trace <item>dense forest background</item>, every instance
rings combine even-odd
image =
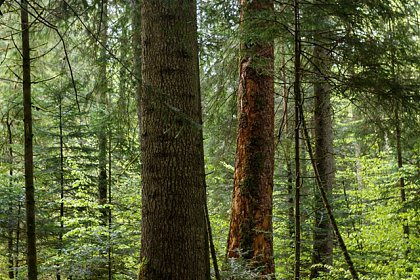
[[[241,9],[248,1],[198,0],[197,7],[198,39],[207,206],[214,248],[220,271],[220,277],[212,265],[211,276],[223,279],[263,279],[259,268],[247,265],[247,258],[226,258],[230,224],[238,124],[241,105],[237,101],[243,48],[252,49],[262,42],[272,42],[273,52],[274,112],[274,172],[272,194],[272,249],[276,279],[314,279],[314,233],[321,221],[330,221],[321,199],[310,146],[316,145],[316,87],[327,88],[331,129],[327,138],[333,139],[332,170],[334,177],[328,196],[332,211],[349,256],[360,279],[420,279],[420,107],[420,41],[419,2],[408,0],[328,1],[270,1],[273,8],[255,14],[254,21],[242,21]],[[24,100],[21,89],[28,86],[24,66],[30,61],[30,72],[33,148],[33,168],[36,227],[37,273],[39,279],[135,279],[142,262],[140,258],[142,187],[139,129],[142,57],[141,0],[89,0],[0,1],[0,192],[0,279],[27,279],[29,257],[27,231],[28,189],[25,185],[25,145]],[[355,279],[348,269],[348,261],[335,232],[330,238],[334,249],[330,262],[317,272],[322,279]],[[25,10],[29,15],[28,29],[23,27]],[[25,52],[25,29],[29,38],[29,47]]]

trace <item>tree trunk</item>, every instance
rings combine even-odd
[[[18,278],[19,266],[19,258],[20,240],[20,224],[21,226],[20,220],[22,204],[19,198],[18,203],[17,218],[16,229],[16,233],[15,252],[15,260],[14,273],[15,278]]]
[[[105,239],[109,238],[105,234],[105,228],[108,222],[108,210],[106,206],[108,202],[107,158],[108,138],[107,129],[108,131],[108,120],[107,111],[108,99],[107,95],[109,90],[108,85],[107,65],[108,61],[106,48],[108,43],[108,0],[102,0],[101,4],[99,28],[98,28],[100,44],[99,57],[99,67],[97,89],[97,107],[99,111],[98,116],[97,138],[98,140],[98,200],[101,215],[100,220],[100,225],[104,227],[104,232],[101,236]],[[104,279],[108,276],[108,249],[106,243],[98,244],[99,252],[99,262],[93,271],[94,277]]]
[[[13,203],[10,203],[8,217],[9,220],[8,225],[8,237],[7,235],[8,243],[8,271],[9,279],[14,279],[15,277],[14,252],[14,244],[13,240],[14,226]],[[6,121],[8,141],[8,146],[9,146],[8,150],[9,168],[9,186],[11,190],[13,187],[13,170],[14,172],[13,166],[14,160],[12,144],[13,144],[12,129],[12,122],[9,118],[9,114],[8,113]]]
[[[349,271],[352,277],[352,279],[357,280],[359,279],[350,255],[345,244],[332,211],[332,207],[331,206],[326,192],[324,189],[323,183],[320,176],[318,171],[317,166],[311,144],[308,130],[306,125],[304,116],[302,106],[300,106],[300,119],[302,123],[304,133],[304,137],[309,155],[311,160],[311,162],[315,175],[316,183],[322,199],[325,208],[330,220],[333,229],[339,245],[342,251],[345,260],[348,266]]]
[[[106,226],[107,220],[107,209],[105,209],[103,205],[107,204],[107,169],[106,171],[107,163],[107,122],[106,111],[108,87],[107,78],[107,56],[105,47],[101,47],[99,62],[100,63],[98,77],[99,79],[97,87],[98,92],[99,124],[97,133],[98,141],[98,158],[99,162],[98,169],[99,169],[98,186],[99,204],[103,207],[101,208],[102,218],[102,224]],[[99,28],[101,44],[103,46],[107,46],[107,40],[108,32],[107,34],[108,22],[108,0],[102,0],[101,17],[100,15],[101,20]]]
[[[113,275],[112,274],[112,240],[112,211],[110,206],[108,209],[108,246],[107,250],[108,256],[107,266],[108,272],[108,280],[111,280]],[[112,203],[112,144],[111,140],[112,138],[112,134],[111,129],[109,129],[108,138],[108,203],[111,207]]]
[[[205,218],[204,158],[201,113],[196,15],[196,2],[184,0],[143,0],[141,6],[143,63],[142,67],[143,89],[141,101],[142,195],[142,215],[141,266],[138,279],[154,280],[163,279],[197,280],[210,278],[209,259]]]
[[[26,217],[27,247],[27,255],[28,277],[29,280],[37,280],[37,261],[36,240],[35,205],[35,194],[33,172],[33,147],[31,97],[30,55],[29,32],[28,9],[28,0],[21,0],[21,18],[22,38],[23,82],[23,96],[24,118],[24,141],[25,173]]]
[[[59,219],[60,223],[59,236],[58,234],[59,250],[59,256],[61,256],[63,248],[64,221],[64,155],[63,122],[63,118],[62,105],[63,97],[61,93],[59,95],[59,128],[60,150],[60,170],[59,174],[60,190],[60,215]],[[56,279],[61,280],[61,264],[58,264],[58,268],[56,274]]]
[[[322,184],[329,199],[331,198],[335,175],[333,151],[333,138],[330,97],[330,87],[326,78],[328,74],[330,62],[330,58],[327,49],[322,46],[323,42],[319,42],[314,48],[313,54],[314,67],[316,70],[316,75],[314,83],[314,93],[315,103],[314,107],[315,139],[315,158],[316,164]],[[331,224],[323,204],[321,196],[319,192],[315,192],[314,204],[315,210],[315,222],[313,230],[313,242],[312,265],[332,265],[333,239],[333,234]],[[311,279],[319,276],[319,271],[326,270],[318,266],[311,270]]]
[[[134,68],[133,70],[135,82],[136,97],[136,104],[137,114],[139,122],[139,138],[141,138],[141,109],[142,83],[142,76],[141,72],[142,64],[142,59],[141,54],[142,56],[141,41],[141,0],[132,0],[132,23],[133,27],[132,36],[132,40],[134,60]]]
[[[227,257],[232,258],[238,258],[243,257],[251,267],[261,269],[261,275],[274,275],[272,224],[272,200],[274,157],[274,60],[273,41],[260,38],[254,40],[247,38],[262,30],[255,30],[256,26],[267,26],[266,17],[268,12],[273,12],[273,0],[263,0],[253,1],[241,0],[241,28],[245,38],[241,45],[240,80],[238,95],[238,109],[239,121],[235,165],[234,184]]]
[[[401,142],[401,123],[399,115],[399,105],[396,105],[395,112],[395,125],[396,137],[397,159],[397,165],[400,172],[402,171],[403,165],[402,151]],[[405,179],[403,175],[402,174],[399,179],[400,198],[403,205],[403,207],[406,202],[405,181]],[[403,217],[403,237],[408,239],[409,237],[410,232],[407,219]],[[409,249],[407,249],[404,255],[408,255],[409,251]]]
[[[295,239],[294,246],[295,246],[294,279],[296,280],[300,279],[301,253],[301,231],[300,208],[300,195],[302,183],[300,157],[300,141],[301,119],[302,110],[301,89],[301,48],[300,25],[300,12],[299,1],[295,0],[293,4],[294,6],[294,79],[294,91],[295,113],[295,131],[294,135],[295,151],[295,201],[294,206],[295,210],[294,214],[295,234]]]

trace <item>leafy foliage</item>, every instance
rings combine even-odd
[[[110,1],[108,43],[105,47],[98,43],[103,1],[38,1],[30,6],[31,18],[31,49],[33,72],[34,156],[40,279],[53,279],[59,270],[63,278],[84,279],[104,279],[110,256],[113,279],[135,279],[138,270],[141,214],[139,142],[135,88],[138,81],[133,77],[134,57],[131,41],[133,31],[130,1]],[[419,54],[418,3],[414,1],[339,1],[302,2],[302,70],[305,116],[308,121],[312,116],[312,88],[316,78],[312,54],[316,35],[324,34],[324,44],[331,54],[331,72],[324,75],[331,87],[333,95],[336,180],[333,197],[334,212],[347,245],[362,279],[420,279],[420,204],[419,181],[420,143],[418,139],[419,124]],[[224,263],[222,275],[225,279],[255,279],[258,272],[249,270],[241,261],[225,260],[225,254],[234,166],[237,118],[236,92],[238,87],[239,21],[238,1],[216,1],[200,0],[198,4],[200,64],[209,213],[219,262]],[[21,82],[20,29],[19,25],[18,2],[7,1],[1,6],[0,31],[0,219],[0,278],[7,278],[11,255],[16,279],[26,279],[25,252],[23,141]],[[290,220],[291,196],[287,173],[295,167],[289,162],[293,146],[290,136],[294,126],[290,110],[293,105],[290,101],[285,112],[285,92],[292,98],[293,16],[291,2],[276,2],[276,14],[263,16],[274,24],[261,35],[276,38],[276,101],[277,145],[273,219],[276,272],[277,279],[291,279],[293,263],[293,225]],[[307,280],[311,267],[312,239],[315,184],[307,153],[302,151],[304,180],[302,203],[302,277]],[[102,206],[98,201],[98,143],[96,134],[99,127],[105,127],[109,140],[107,159],[108,182],[111,189],[111,200]],[[322,279],[351,279],[338,248],[334,252],[334,264],[322,275]],[[107,64],[108,89],[106,105],[99,102],[100,65]],[[395,110],[399,112],[403,166],[398,168]],[[399,185],[400,177],[405,179],[406,202],[402,202]],[[103,223],[101,213],[105,210],[111,213],[112,223]],[[106,58],[101,60],[98,53],[106,47]],[[403,226],[408,226],[410,234],[404,237]],[[64,208],[63,216],[59,216],[62,203]],[[281,128],[283,121],[290,129]]]

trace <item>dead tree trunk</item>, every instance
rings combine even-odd
[[[272,234],[272,201],[274,154],[274,56],[273,41],[266,38],[249,39],[258,31],[255,26],[267,26],[266,16],[274,9],[272,0],[263,0],[253,1],[241,0],[241,29],[244,36],[244,40],[241,45],[240,80],[238,95],[238,105],[239,123],[237,141],[232,206],[227,256],[231,258],[244,258],[251,268],[260,268],[262,275],[274,275],[274,268]]]

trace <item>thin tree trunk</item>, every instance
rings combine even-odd
[[[288,228],[289,236],[291,240],[291,244],[293,244],[293,239],[295,235],[295,222],[294,211],[295,211],[294,207],[294,203],[293,182],[293,178],[292,161],[289,159],[287,159],[286,167],[287,177],[287,192],[288,200],[287,198],[288,208]]]
[[[401,173],[403,166],[402,150],[401,141],[401,127],[400,114],[399,109],[400,111],[400,105],[398,101],[395,107],[394,111],[395,123],[395,127],[397,155],[397,163],[398,169]],[[395,83],[397,82],[398,65],[396,65],[396,58],[395,51],[391,51],[391,67],[392,77]],[[403,207],[406,202],[405,181],[405,177],[401,175],[399,179],[400,198],[403,205]],[[403,217],[403,238],[409,239],[410,230],[407,219]],[[394,25],[392,19],[388,22],[390,34],[394,34],[395,33],[394,29]],[[409,247],[405,252],[406,257],[410,253]]]
[[[279,134],[278,141],[284,141],[284,156],[286,167],[287,189],[288,218],[288,228],[289,236],[291,240],[291,247],[294,247],[292,239],[294,238],[294,205],[293,180],[293,176],[292,163],[293,159],[290,158],[291,144],[288,139],[289,131],[289,111],[288,107],[289,99],[289,92],[287,88],[287,82],[285,50],[285,42],[281,46],[282,53],[281,64],[281,73],[282,81],[283,113],[282,122],[280,126],[280,130]],[[281,135],[285,135],[282,140]]]
[[[104,234],[108,222],[108,210],[106,205],[108,201],[107,158],[108,139],[107,135],[108,121],[107,111],[108,101],[107,95],[109,90],[108,85],[107,65],[108,61],[106,48],[108,43],[108,0],[102,0],[101,2],[100,19],[98,32],[99,32],[100,47],[99,54],[99,66],[97,90],[98,119],[97,135],[98,143],[98,201],[101,215],[100,220],[100,225],[104,227]],[[99,245],[99,253],[100,263],[95,267],[94,272],[95,277],[100,278],[108,277],[108,264],[108,249],[104,243]],[[103,234],[103,238],[107,239],[108,235]]]
[[[300,269],[301,263],[300,259],[301,235],[300,212],[300,191],[302,184],[300,162],[300,138],[301,120],[300,116],[301,104],[301,93],[300,89],[301,85],[300,81],[301,73],[301,66],[300,23],[299,19],[300,15],[299,1],[294,0],[294,31],[295,29],[294,38],[294,73],[295,77],[294,84],[295,119],[295,132],[294,136],[295,150],[295,195],[294,197],[295,201],[294,206],[295,210],[294,215],[295,233],[294,231],[295,236],[294,247],[295,245],[294,279],[296,280],[300,279]]]
[[[8,271],[9,279],[14,279],[15,275],[14,270],[15,270],[14,259],[14,249],[13,238],[14,240],[13,233],[14,233],[13,224],[14,217],[13,216],[13,205],[14,204],[10,203],[9,210],[8,236]],[[9,148],[8,150],[9,154],[8,153],[9,163],[9,188],[12,189],[13,187],[13,147],[12,149],[13,140],[11,126],[12,128],[12,121],[10,120],[8,114],[6,122]]]
[[[326,78],[329,70],[330,58],[327,49],[321,45],[324,43],[321,41],[314,47],[313,56],[314,65],[317,73],[314,83],[314,92],[315,104],[314,109],[315,131],[315,159],[320,178],[323,184],[327,196],[331,198],[335,176],[333,150],[333,138],[330,95],[330,87]],[[319,192],[315,192],[314,202],[315,212],[315,217],[313,233],[313,242],[312,265],[332,265],[333,241],[333,234],[331,226]],[[311,279],[319,276],[319,271],[325,271],[324,267],[315,266],[311,271]]]
[[[9,279],[14,279],[14,259],[13,254],[14,256],[13,243],[13,231],[14,230],[10,229],[8,231],[8,238],[7,236],[8,242],[8,249],[7,253],[8,257],[8,273]]]
[[[217,257],[217,256],[213,240],[213,236],[212,232],[210,219],[208,210],[207,203],[205,205],[205,214],[207,227],[207,231],[209,243],[209,247],[212,259],[213,266],[216,280],[221,280],[221,278],[218,266]]]
[[[28,280],[37,280],[37,261],[36,240],[35,203],[35,193],[33,173],[33,154],[32,115],[31,92],[30,55],[29,32],[28,7],[28,0],[21,0],[21,19],[22,37],[23,83],[23,97],[24,117],[25,167],[25,184],[26,206],[26,221],[27,243],[27,254]]]
[[[64,220],[64,153],[63,130],[63,126],[62,103],[62,96],[60,93],[59,100],[59,127],[60,149],[60,172],[59,176],[60,180],[60,218],[59,216],[60,222],[60,226],[58,239],[59,243],[59,255],[62,255],[63,246]],[[56,275],[57,280],[61,280],[61,272],[60,263]]]
[[[14,270],[15,278],[18,278],[19,258],[20,239],[20,223],[21,207],[22,209],[20,198],[18,201],[17,221],[16,225],[16,229],[15,256],[15,265]]]
[[[132,40],[134,60],[134,67],[133,71],[135,78],[136,105],[139,127],[139,138],[141,138],[141,109],[142,83],[142,76],[141,72],[142,66],[142,58],[141,35],[141,0],[132,0],[132,23],[133,27]]]
[[[259,268],[262,276],[269,275],[274,278],[273,242],[272,229],[272,202],[274,155],[274,56],[273,41],[265,38],[247,39],[250,35],[262,30],[255,30],[256,26],[266,26],[267,14],[274,10],[273,1],[269,0],[250,1],[241,0],[241,26],[245,39],[241,44],[240,81],[238,95],[238,107],[239,123],[237,141],[231,216],[227,257],[232,258],[244,258],[251,268]]]
[[[397,157],[397,162],[399,171],[401,172],[403,167],[402,149],[401,144],[401,128],[400,124],[401,124],[399,115],[399,111],[398,104],[395,109],[395,125],[396,135]],[[401,175],[399,179],[400,198],[403,205],[406,203],[405,180],[404,176]],[[404,218],[403,221],[403,230],[404,238],[409,238],[410,231],[409,228],[408,223],[406,218]],[[409,252],[409,250],[408,250],[405,252],[406,256]]]
[[[108,89],[107,76],[107,56],[105,48],[101,47],[100,54],[100,64],[98,76],[99,76],[98,86],[97,86],[99,98],[98,102],[99,112],[99,120],[100,124],[98,127],[97,138],[98,136],[98,156],[99,164],[98,168],[99,170],[98,185],[99,203],[101,206],[102,220],[102,224],[106,226],[107,220],[107,210],[104,206],[107,202],[107,141],[108,141],[106,132],[107,124],[106,110]],[[101,46],[107,46],[107,38],[108,34],[107,30],[108,26],[108,0],[103,0],[102,3],[101,15],[100,34]]]
[[[111,206],[112,202],[112,149],[111,151],[112,146],[111,137],[112,137],[111,132],[111,127],[109,127],[108,132],[109,130],[108,137],[108,202],[109,206]],[[112,280],[112,238],[111,240],[112,232],[112,212],[111,207],[109,207],[108,210],[108,280]]]
[[[142,215],[141,266],[138,279],[155,280],[161,279],[186,280],[206,280],[210,278],[209,255],[205,216],[204,156],[201,117],[201,99],[199,85],[196,2],[188,0],[169,1],[165,0],[143,0],[141,12],[142,24],[142,41],[143,61],[142,66],[143,88],[141,99],[141,106],[142,190]]]
[[[354,280],[359,280],[358,275],[344,241],[338,227],[337,223],[333,214],[331,205],[330,205],[326,191],[324,189],[323,183],[319,174],[316,163],[314,155],[310,141],[309,133],[305,121],[303,111],[301,106],[300,115],[301,121],[303,126],[304,136],[314,172],[315,173],[315,177],[319,192],[320,192],[324,207],[325,207],[333,229],[337,238],[337,240],[341,249],[345,260],[348,266],[350,274]]]

